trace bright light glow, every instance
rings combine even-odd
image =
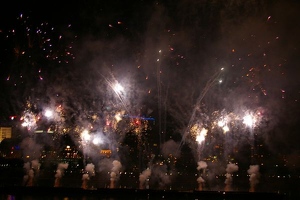
[[[97,137],[98,138],[94,138],[92,142],[93,142],[93,144],[97,145],[98,144],[102,144],[103,142],[101,138]]]
[[[122,120],[122,116],[120,112],[118,112],[118,114],[117,112],[115,116],[114,116],[117,122],[121,121]]]
[[[23,122],[22,125],[24,127],[28,126],[30,124],[27,122]]]
[[[254,117],[253,117],[249,114],[248,114],[244,116],[243,119],[243,123],[247,126],[252,127],[254,125],[255,121]]]
[[[81,135],[82,138],[87,141],[90,140],[91,135],[90,137],[88,130],[84,130]]]
[[[116,83],[113,87],[114,91],[119,94],[119,93],[124,91],[124,90],[123,86],[118,83]]]
[[[10,116],[10,119],[13,120],[17,117],[15,116]]]
[[[24,122],[22,124],[23,127],[27,127],[29,129],[27,130],[33,129],[36,125],[36,123],[39,119],[40,118],[36,116],[31,112],[25,112],[23,116],[19,119]]]
[[[229,128],[226,124],[223,128],[223,132],[225,133],[229,131]]]
[[[220,127],[224,127],[225,125],[225,120],[221,120],[219,121],[218,122],[218,126]]]
[[[48,110],[45,111],[45,115],[47,118],[51,118],[53,115],[53,111],[52,111],[48,109]]]
[[[205,140],[205,136],[206,136],[208,130],[204,128],[202,128],[202,129],[198,135],[196,137],[196,141],[200,144]]]
[[[229,131],[229,127],[227,125],[227,119],[221,119],[223,120],[219,120],[217,124],[218,124],[218,126],[222,128],[224,133],[228,132]]]

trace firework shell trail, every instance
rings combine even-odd
[[[209,90],[216,82],[222,72],[224,68],[221,68],[221,70],[216,72],[216,73],[212,75],[210,79],[207,81],[206,85],[199,96],[197,100],[194,108],[192,113],[188,124],[183,134],[182,139],[180,143],[178,151],[180,151],[182,146],[184,143],[188,133],[189,133],[190,128],[191,128],[193,123],[195,119],[194,119],[196,115],[197,110],[201,107],[201,102],[206,94]]]

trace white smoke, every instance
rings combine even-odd
[[[82,179],[82,187],[83,189],[87,189],[88,187],[88,182],[90,179],[90,177],[95,176],[95,172],[94,168],[95,168],[94,164],[90,163],[86,165],[85,170],[87,172],[83,174]]]
[[[204,171],[207,167],[207,163],[204,161],[199,161],[198,164],[197,170],[199,170],[199,172],[202,168]]]
[[[162,147],[162,154],[166,159],[169,155],[173,155],[175,157],[179,157],[180,155],[180,154],[177,150],[179,147],[179,143],[177,143],[173,140],[169,140],[163,144]]]
[[[225,182],[226,186],[225,187],[225,191],[229,191],[233,188],[231,188],[232,182],[232,176],[234,172],[238,171],[238,167],[237,165],[233,163],[229,163],[228,165],[227,163],[226,173],[227,171],[226,175],[226,179]]]
[[[119,162],[121,161],[115,160],[112,162],[113,166],[111,170],[110,177],[110,188],[114,188],[115,186],[115,182],[118,178],[119,173],[122,167],[121,163]]]
[[[152,169],[148,168],[146,169],[141,173],[139,177],[140,189],[143,189],[148,178],[149,178],[151,174],[151,170]],[[147,189],[147,186],[146,187]]]
[[[89,175],[91,178],[91,176],[95,176],[95,165],[91,163],[90,163],[86,165],[85,170]]]
[[[151,170],[151,182],[159,183],[158,184],[159,189],[165,189],[167,185],[171,183],[170,177],[168,173],[167,165],[163,164],[164,165],[155,165]]]
[[[82,189],[87,189],[88,187],[88,183],[87,183],[89,179],[90,181],[90,178],[88,174],[86,172],[84,175],[83,173],[82,180]]]
[[[26,162],[26,164],[25,162],[23,167],[24,169],[26,174],[24,175],[23,179],[23,183],[25,186],[29,178],[30,163],[31,162]]]
[[[200,175],[197,179],[197,181],[200,185],[200,183],[204,183],[205,181]]]
[[[249,169],[247,171],[250,176],[249,180],[250,182],[250,188],[249,190],[250,192],[254,192],[255,190],[256,185],[259,183],[260,174],[259,169],[259,165],[250,165]]]
[[[204,161],[199,161],[198,163],[197,170],[200,171],[200,174],[198,178],[197,177],[198,186],[198,190],[201,191],[203,190],[203,188],[205,181],[203,178],[203,176],[205,173],[205,171],[207,167],[207,163]]]
[[[38,160],[31,160],[33,161],[29,162],[24,163],[24,164],[23,168],[25,169],[25,173],[26,173],[23,178],[24,185],[29,186],[33,186],[33,182],[34,180],[35,174],[38,174],[40,167],[40,162],[39,164]]]
[[[38,172],[40,168],[40,164],[38,160],[33,160],[32,159],[31,164],[32,169],[33,169],[37,172]]]
[[[23,151],[24,155],[27,155],[25,156],[33,159],[33,160],[37,160],[40,156],[41,148],[42,150],[42,145],[36,143],[33,138],[28,138],[30,137],[26,138],[21,142],[20,146]]]
[[[60,185],[60,181],[62,176],[63,176],[65,169],[69,168],[68,167],[68,163],[59,163],[57,167],[56,173],[55,176],[55,180],[54,187],[59,187]]]

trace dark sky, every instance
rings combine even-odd
[[[222,111],[240,116],[246,112],[263,113],[262,122],[258,126],[270,148],[275,151],[284,149],[287,153],[299,152],[298,142],[299,136],[297,126],[299,122],[298,114],[300,97],[299,64],[300,29],[299,2],[290,0],[258,1],[227,0],[221,1],[194,1],[190,0],[164,1],[92,1],[55,2],[35,1],[28,3],[24,1],[9,1],[6,5],[1,7],[0,18],[0,30],[1,48],[0,63],[2,92],[1,97],[1,120],[5,121],[9,115],[21,115],[28,100],[37,105],[37,110],[63,102],[71,114],[76,116],[76,120],[84,125],[85,117],[94,110],[99,108],[95,101],[99,102],[102,111],[111,112],[121,105],[129,114],[155,117],[158,122],[155,129],[167,133],[176,132],[184,136],[186,128],[194,123],[198,123],[205,127],[210,127],[214,117],[212,113]],[[125,86],[126,93],[117,100],[112,100],[114,93],[110,87],[116,80]]]

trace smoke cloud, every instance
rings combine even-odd
[[[208,165],[207,164],[205,161],[199,161],[198,164],[197,169],[200,173],[198,179],[197,177],[198,186],[198,190],[201,191],[203,190],[205,181],[203,178],[204,174],[205,176],[205,171]]]
[[[144,189],[146,186],[147,190],[149,186],[150,185],[146,184],[148,182],[147,178],[148,180],[151,174],[151,170],[152,169],[148,168],[146,169],[140,174],[139,178],[139,182],[140,186],[139,184],[140,189]]]
[[[111,170],[110,177],[110,188],[115,188],[115,183],[118,179],[119,177],[119,173],[122,167],[122,165],[120,161],[116,160],[115,159],[112,163],[113,166]]]
[[[90,163],[86,165],[85,168],[85,172],[87,172],[83,174],[82,177],[82,186],[80,186],[84,189],[88,189],[88,182],[90,179],[90,177],[95,176],[95,169],[94,171],[95,167],[94,164]]]
[[[175,156],[173,157],[177,157],[180,156],[180,152],[177,151],[179,146],[179,143],[177,143],[173,140],[169,140],[163,144],[162,147],[161,151],[163,156],[166,158],[170,155]]]
[[[153,165],[153,167],[151,169],[151,186],[152,184],[155,188],[157,187],[159,189],[166,189],[166,188],[171,182],[170,176],[169,176],[168,172],[167,165],[163,164],[164,165]]]
[[[250,176],[249,180],[250,182],[250,187],[249,191],[251,192],[255,192],[256,186],[259,182],[260,174],[259,169],[259,165],[250,165],[249,169],[247,171]]]
[[[25,171],[25,174],[23,178],[23,184],[27,186],[34,186],[34,179],[36,174],[37,176],[40,168],[40,162],[39,164],[38,160],[31,160],[33,161],[24,163],[23,169],[24,167]]]
[[[64,172],[68,167],[68,163],[59,163],[57,167],[56,173],[55,176],[55,180],[54,187],[59,187],[61,185],[60,181],[64,173]]]
[[[232,179],[233,173],[238,171],[238,167],[237,165],[233,163],[229,163],[228,165],[227,163],[226,173],[227,171],[226,175],[226,179],[225,182],[226,186],[225,187],[225,191],[229,191],[233,189],[231,187],[232,183],[233,180]]]

